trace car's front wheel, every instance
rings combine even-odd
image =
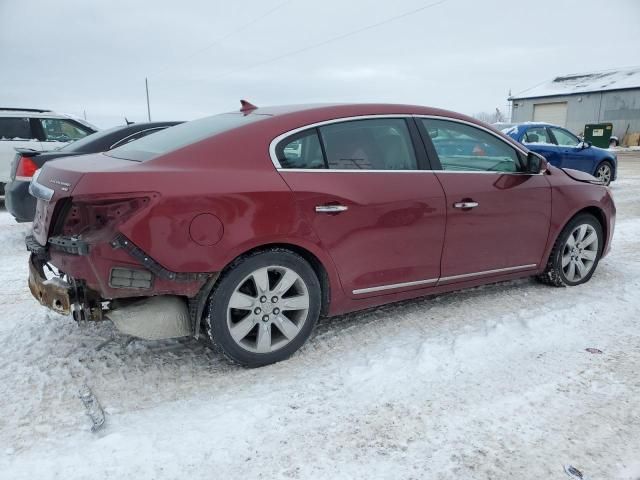
[[[607,161],[603,161],[597,166],[595,177],[601,181],[608,186],[612,180],[613,174],[613,168],[611,163]]]
[[[565,226],[558,238],[551,252],[545,272],[538,277],[542,282],[555,286],[574,286],[587,282],[593,274],[602,254],[604,239],[601,224],[592,214],[578,214]]]
[[[318,278],[313,269],[306,260],[297,254],[283,249],[273,249],[252,254],[238,259],[219,280],[210,297],[208,321],[210,338],[229,358],[242,365],[252,367],[262,366],[286,359],[302,346],[309,337],[319,317],[321,304],[321,293]]]

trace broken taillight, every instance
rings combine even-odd
[[[38,168],[37,164],[28,156],[21,155],[19,159],[16,170],[15,179],[21,181],[31,181],[34,174]]]
[[[128,199],[117,199],[93,200],[81,201],[74,199],[65,215],[61,234],[68,236],[78,235],[92,231],[99,231],[104,229],[113,228],[119,224],[127,220],[140,210],[149,205],[150,201],[150,197],[136,197]]]

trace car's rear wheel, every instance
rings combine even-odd
[[[603,161],[597,166],[595,177],[601,181],[606,185],[609,185],[612,179],[613,169],[612,164],[607,161]]]
[[[227,356],[236,362],[249,367],[258,367],[286,359],[302,346],[310,335],[319,317],[321,302],[320,284],[314,270],[305,259],[293,252],[282,249],[273,249],[245,256],[236,261],[220,279],[210,298],[208,319],[210,338]]]
[[[552,250],[545,272],[538,277],[542,282],[555,286],[574,286],[587,282],[593,274],[601,257],[604,241],[601,223],[591,214],[580,214],[572,219],[561,232]]]

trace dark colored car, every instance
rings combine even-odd
[[[524,144],[528,149],[544,156],[548,162],[557,167],[564,167],[583,171],[592,175],[607,185],[617,177],[617,155],[612,151],[596,147],[587,142],[582,141],[572,133],[562,127],[545,123],[533,123],[529,122],[502,127],[502,131],[514,139]]]
[[[27,148],[16,148],[17,153],[11,165],[10,180],[6,185],[5,198],[5,206],[18,222],[32,222],[35,211],[36,199],[29,194],[29,187],[33,174],[47,162],[63,157],[83,155],[107,151],[148,135],[178,124],[182,122],[152,122],[146,123],[131,124],[124,126],[120,126],[94,133],[56,150],[46,151],[38,151]]]
[[[404,105],[348,105],[257,108],[245,104],[240,112],[218,115],[186,123],[102,154],[48,163],[32,181],[31,192],[38,197],[36,217],[26,246],[31,251],[29,285],[37,301],[60,313],[72,313],[77,320],[111,319],[121,331],[144,338],[164,338],[200,334],[203,328],[227,356],[244,365],[259,366],[282,360],[303,346],[319,318],[411,298],[527,276],[556,286],[577,285],[589,280],[602,256],[610,250],[616,210],[609,189],[584,172],[556,168],[514,140],[469,117],[438,109]],[[44,265],[56,267],[58,278],[46,280]]]

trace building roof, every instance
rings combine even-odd
[[[510,97],[510,100],[544,97],[571,95],[594,92],[640,88],[640,66],[636,66],[589,73],[571,74],[556,77],[552,80],[537,85]]]

